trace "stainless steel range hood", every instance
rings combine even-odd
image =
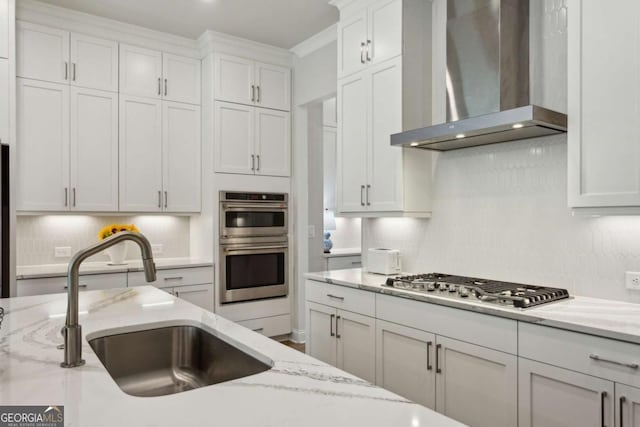
[[[529,21],[529,0],[447,0],[447,55],[446,66],[447,122],[391,135],[391,145],[443,151],[551,135],[567,131],[567,115],[531,104]]]

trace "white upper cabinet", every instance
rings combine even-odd
[[[255,172],[260,175],[281,176],[285,177],[290,175],[290,118],[289,113],[281,111],[262,108],[255,108],[255,139],[256,167]]]
[[[569,97],[568,167],[569,175],[569,207],[640,207],[640,92],[640,26],[640,2],[633,0],[619,0],[613,8],[611,2],[603,0],[570,0],[568,4],[569,14],[568,37]]]
[[[255,68],[256,104],[261,107],[286,111],[290,111],[291,85],[290,70],[286,68],[268,64],[260,63],[256,63]]]
[[[16,183],[17,209],[24,211],[57,211],[68,210],[69,203],[69,85],[59,84],[19,78],[17,82],[17,171]]]
[[[9,9],[8,11],[9,4],[9,0],[0,0],[0,58],[8,58],[9,50]]]
[[[200,92],[201,70],[201,65],[199,60],[170,54],[163,53],[163,99],[170,101],[181,102],[199,105],[201,96]]]
[[[3,143],[8,143],[9,135],[9,64],[7,59],[0,58],[0,141]]]
[[[163,145],[163,210],[173,212],[200,212],[201,195],[200,190],[201,151],[200,126],[200,107],[188,104],[164,101],[163,106],[163,133],[162,137]]]
[[[215,172],[253,174],[255,169],[254,134],[254,107],[216,101],[214,109],[216,150],[215,155]]]
[[[362,70],[370,64],[376,64],[402,54],[403,34],[403,0],[380,0],[370,4],[368,8],[341,17],[338,27],[338,69],[339,78]]]
[[[122,44],[120,46],[120,94],[139,96],[155,98],[161,98],[163,92],[162,69],[162,53],[158,51]]]
[[[215,84],[214,89],[214,95],[216,100],[252,105],[255,101],[254,66],[254,62],[247,59],[229,55],[215,54],[214,77]]]
[[[72,85],[81,87],[118,92],[118,63],[119,59],[118,50],[118,43],[114,41],[101,39],[84,35],[72,33],[70,39],[70,80]]]
[[[216,54],[214,62],[214,96],[216,100],[236,103],[286,111],[290,111],[291,85],[290,69],[274,65],[256,62],[248,59],[222,54]]]
[[[70,33],[66,31],[25,22],[17,21],[17,76],[27,78],[59,83],[69,83],[70,75],[69,51]]]
[[[120,95],[120,114],[119,141],[119,190],[120,207],[121,211],[138,212],[161,212],[163,206],[162,171],[162,101],[153,99]]]
[[[71,119],[70,146],[70,199],[69,203],[71,210],[84,211],[114,212],[118,210],[118,97],[117,93],[80,88],[71,88],[70,115]]]

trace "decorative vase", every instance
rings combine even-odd
[[[105,250],[111,261],[108,263],[111,265],[126,265],[125,261],[127,249],[128,247],[125,242],[120,242],[122,243],[117,244],[106,249]]]

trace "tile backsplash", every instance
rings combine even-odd
[[[403,270],[413,272],[441,272],[564,287],[574,294],[640,303],[640,293],[625,289],[625,271],[640,271],[640,216],[599,218],[575,216],[567,206],[567,154],[566,135],[557,136],[441,153],[436,161],[433,212],[432,219],[389,218],[385,219],[363,219],[363,255],[366,248],[383,246],[402,250]]]
[[[44,215],[40,216],[18,216],[16,227],[16,255],[17,265],[33,265],[67,263],[70,257],[54,257],[54,247],[71,247],[71,254],[96,242],[99,230],[106,225],[114,223],[130,224],[134,223],[152,244],[162,244],[164,253],[155,256],[165,258],[189,256],[189,217],[169,216],[100,216],[78,215]],[[130,247],[127,258],[137,258],[137,247],[131,243],[127,243]],[[108,261],[107,254],[101,253],[92,257],[89,261]]]

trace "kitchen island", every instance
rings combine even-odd
[[[64,323],[67,299],[66,294],[0,299],[0,305],[5,308],[5,318],[0,331],[0,405],[64,405],[66,426],[201,426],[205,425],[258,427],[311,426],[461,426],[457,422],[265,337],[241,326],[150,286],[83,292],[80,296],[80,322],[83,328],[83,355],[87,365],[70,369],[60,368],[63,352],[56,348],[62,341],[60,330]],[[120,333],[171,325],[196,325],[246,352],[272,365],[271,369],[256,375],[171,395],[156,397],[136,397],[124,393],[113,380],[89,345],[87,339],[108,335],[104,330]]]

